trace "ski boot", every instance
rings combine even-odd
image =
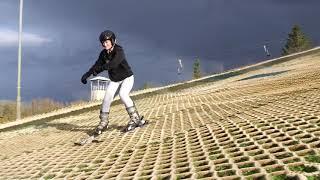
[[[97,136],[101,134],[102,132],[103,131],[108,128],[108,122],[109,124],[108,118],[109,116],[109,112],[104,112],[100,111],[100,117],[99,115],[100,121],[99,125],[95,128],[94,133],[94,134],[98,135]]]
[[[94,132],[88,137],[82,139],[78,142],[73,143],[76,145],[81,145],[89,144],[93,142],[100,142],[97,139],[97,138],[102,132],[104,130],[108,128],[108,117],[109,113],[108,112],[104,112],[100,111],[100,117],[99,115],[100,121],[99,125],[95,128]]]
[[[136,109],[135,104],[134,106],[126,108],[127,111],[129,116],[130,116],[130,120],[126,127],[125,126],[124,132],[132,131],[133,130],[138,127],[141,127],[147,123],[147,121],[143,119],[143,116],[140,116],[137,110]]]

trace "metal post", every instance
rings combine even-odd
[[[93,99],[93,90],[92,81],[90,81],[91,89],[90,88],[91,93],[90,91],[91,94],[90,101],[94,100]]]
[[[19,40],[18,57],[18,72],[17,89],[17,114],[16,119],[19,120],[21,119],[21,98],[20,94],[21,86],[21,61],[22,37],[22,23],[23,5],[23,0],[20,0],[20,6],[19,23]]]

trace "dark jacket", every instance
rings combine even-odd
[[[121,46],[115,44],[113,51],[108,54],[106,49],[105,51],[105,49],[101,51],[98,59],[95,63],[89,70],[90,73],[95,75],[100,73],[105,70],[107,70],[109,75],[110,80],[116,82],[121,81],[130,76],[134,74],[133,73],[127,61],[123,50]]]

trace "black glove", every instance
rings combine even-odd
[[[91,73],[89,72],[87,72],[82,76],[81,81],[84,85],[85,84],[87,83],[87,78],[90,77]]]

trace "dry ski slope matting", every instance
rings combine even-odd
[[[320,51],[269,66],[213,81],[209,80],[199,83],[195,86],[189,86],[179,89],[163,91],[139,98],[135,102],[139,111],[151,122],[146,127],[138,129],[131,133],[121,133],[120,129],[127,123],[128,117],[123,104],[116,104],[111,107],[110,120],[110,128],[100,138],[101,142],[83,146],[74,146],[74,142],[87,134],[99,121],[99,109],[93,110],[76,115],[61,118],[0,133],[0,179],[231,179],[320,179],[320,76]]]

